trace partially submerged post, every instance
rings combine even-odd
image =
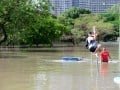
[[[119,25],[119,35],[118,39],[119,45],[119,53],[118,51],[119,57],[119,61],[120,59],[120,23]],[[120,21],[120,7],[118,5],[119,15],[119,23]]]
[[[120,37],[118,37],[119,47],[118,53],[119,57],[119,61],[120,59]],[[120,32],[119,31],[119,33],[120,33]]]

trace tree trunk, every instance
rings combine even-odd
[[[5,25],[0,23],[0,30],[1,32],[0,43],[1,44],[7,40],[7,36],[6,31],[4,27],[4,26]]]

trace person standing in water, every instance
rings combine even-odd
[[[109,60],[110,58],[111,60],[111,57],[109,52],[106,48],[102,48],[104,49],[100,52],[100,58],[101,62],[108,62]]]

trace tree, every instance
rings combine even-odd
[[[62,34],[65,30],[66,28],[55,19],[54,19],[49,16],[50,17],[44,17],[46,18],[40,17],[39,18],[36,22],[36,23],[33,24],[28,28],[29,32],[23,32],[22,37],[23,35],[22,39],[22,43],[24,43],[30,45],[34,44],[38,46],[40,44],[50,44],[52,47],[52,42],[58,39]]]
[[[66,34],[63,34],[67,37],[68,36],[70,36],[70,38],[73,44],[75,45],[76,39],[78,39],[73,36],[75,35],[72,35],[73,31],[76,31],[73,33],[77,33],[77,32],[74,28],[74,20],[80,17],[80,15],[85,14],[90,14],[91,12],[91,11],[84,9],[82,9],[78,7],[71,7],[71,8],[67,10],[60,15],[58,16],[58,20],[63,24],[66,26],[68,31],[64,33]],[[72,29],[72,33],[71,31]],[[81,33],[82,33],[82,32],[81,31]],[[74,38],[73,39],[73,37],[74,37]]]
[[[82,9],[78,7],[73,7],[69,9],[62,14],[64,16],[67,18],[71,18],[74,19],[78,18],[80,14],[90,14],[91,12],[90,11],[86,9]]]
[[[107,10],[107,13],[116,14],[120,14],[119,7],[120,9],[120,3],[116,4],[111,7]]]
[[[120,6],[120,3],[117,4],[113,6],[108,9],[106,14],[102,14],[103,18],[104,18],[104,22],[108,22],[113,24],[114,26],[114,32],[112,34],[113,37],[115,37],[115,41],[120,34],[119,33],[120,18],[119,20],[120,16],[120,12],[119,10]]]
[[[93,26],[96,26],[96,30],[98,34],[99,32],[100,38],[98,38],[102,40],[105,38],[103,37],[109,34],[112,34],[113,32],[113,25],[111,23],[107,23],[103,22],[103,20],[101,16],[100,15],[90,14],[83,14],[85,15],[81,15],[80,18],[75,20],[74,29],[72,30],[72,34],[76,37],[74,38],[78,38],[84,40],[85,40],[87,33],[93,30]],[[78,33],[75,33],[76,32]]]
[[[1,0],[0,3],[0,23],[1,27],[0,28],[2,31],[1,35],[4,37],[1,41],[1,44],[4,40],[5,41],[9,39],[11,43],[11,41],[15,36],[15,39],[17,38],[16,35],[17,36],[19,31],[23,29],[25,29],[29,26],[28,24],[30,23],[27,23],[31,21],[27,20],[30,18],[31,14],[31,12],[28,12],[31,10],[32,11],[36,8],[33,8],[31,3],[33,3],[29,0],[24,0],[26,1],[22,0]]]
[[[54,18],[52,17],[54,16],[49,13],[49,8],[51,7],[48,1],[49,0],[35,0],[35,2],[32,0],[1,0],[0,7],[0,25],[2,25],[0,28],[2,30],[2,34],[0,34],[4,36],[5,37],[1,40],[2,42],[7,40],[6,44],[28,44],[32,45],[34,44],[38,45],[40,43],[47,43],[52,44],[50,43],[54,40],[53,37],[54,35],[54,38],[58,38],[61,34],[64,29],[65,31],[65,27],[61,24]]]
[[[84,9],[82,9],[78,7],[71,7],[71,8],[62,13],[59,17],[58,15],[58,20],[64,24],[67,25],[73,25],[74,23],[74,19],[79,18],[80,14],[90,14],[91,12],[91,11]]]

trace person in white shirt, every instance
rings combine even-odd
[[[101,44],[100,44],[96,41],[97,35],[97,33],[89,32],[88,35],[86,42],[86,46],[89,50],[91,52],[97,54],[98,50],[100,50]]]

